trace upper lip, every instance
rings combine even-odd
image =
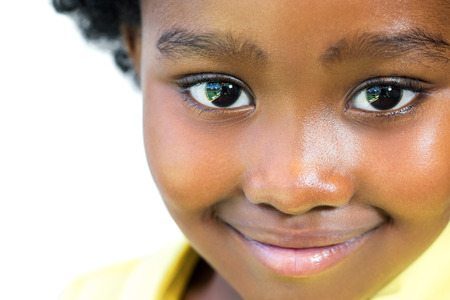
[[[349,229],[338,230],[323,228],[310,228],[307,230],[293,230],[289,228],[275,227],[268,230],[258,230],[254,228],[237,228],[227,223],[227,225],[246,238],[264,244],[283,248],[300,249],[314,248],[330,246],[344,243],[354,238],[362,235],[379,227],[380,223],[370,227]]]
[[[298,215],[287,215],[271,209],[265,209],[255,206],[228,205],[221,207],[217,211],[216,217],[237,233],[242,236],[260,243],[278,247],[300,249],[330,246],[340,244],[374,230],[386,223],[389,219],[381,210],[362,205],[354,205],[343,207],[339,207],[327,210],[317,210],[311,211]]]

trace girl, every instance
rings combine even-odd
[[[144,105],[144,136],[148,163],[169,211],[189,242],[183,242],[154,257],[125,263],[82,277],[67,289],[62,299],[387,299],[449,299],[450,233],[446,228],[450,217],[450,46],[450,2],[446,0],[423,1],[365,0],[206,1],[202,0],[82,1],[54,0],[56,10],[74,14],[87,38],[120,41],[113,50],[118,64],[125,71],[134,72],[142,90]]]

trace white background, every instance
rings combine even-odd
[[[23,0],[19,1],[2,1],[0,5],[0,269],[0,300],[24,299],[43,300],[57,299],[64,287],[77,275],[112,263],[148,254],[176,239],[179,233],[165,209],[147,168],[142,139],[142,103],[139,92],[130,79],[123,76],[113,63],[111,55],[86,44],[70,19],[54,12],[48,0]]]

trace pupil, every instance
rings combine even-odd
[[[231,83],[225,83],[211,82],[206,85],[206,95],[209,101],[210,101],[215,105],[219,107],[226,107],[230,106],[236,102],[239,97],[241,93],[241,88]]]
[[[369,103],[375,108],[379,110],[389,110],[394,108],[401,100],[403,92],[401,88],[393,86],[377,86],[366,89],[366,98]]]

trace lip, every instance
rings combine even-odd
[[[318,237],[316,246],[311,246],[311,238],[307,243],[307,247],[288,247],[282,241],[278,244],[271,244],[256,240],[247,236],[232,226],[228,225],[235,234],[246,249],[260,264],[277,274],[287,276],[304,277],[319,274],[329,269],[338,264],[361,246],[378,227],[370,229],[355,236],[350,237],[344,234],[347,239],[335,238],[340,235],[333,234],[327,235],[321,233]],[[302,244],[301,240],[298,244]]]

